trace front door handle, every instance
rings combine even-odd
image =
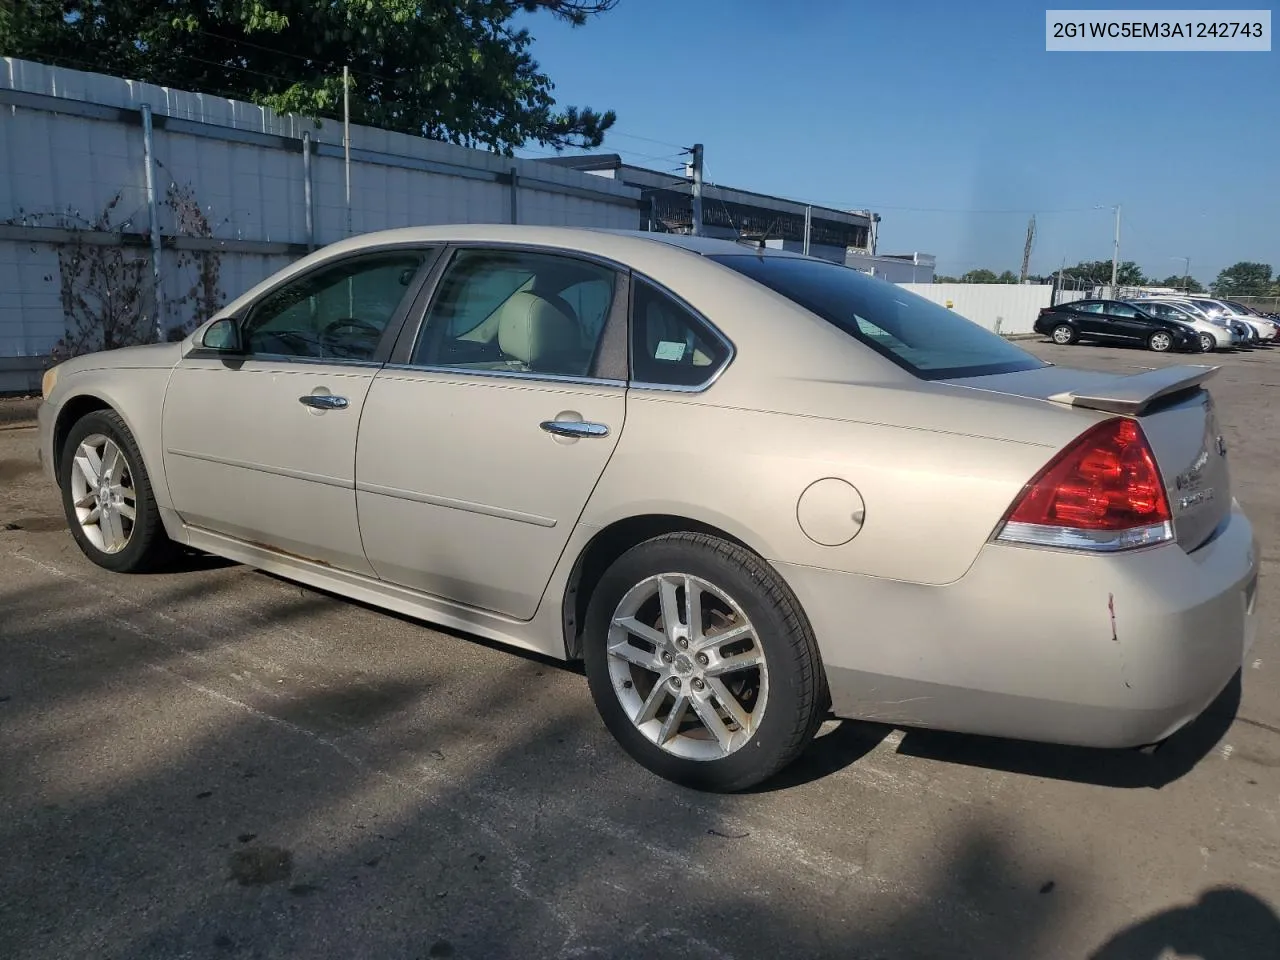
[[[350,403],[346,397],[329,394],[309,394],[299,397],[299,402],[306,406],[321,410],[346,409]]]
[[[553,435],[571,438],[595,438],[606,437],[609,431],[607,425],[593,422],[566,420],[548,420],[540,423],[541,429]]]

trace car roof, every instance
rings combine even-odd
[[[656,244],[701,256],[738,255],[808,259],[801,254],[734,240],[626,229],[471,223],[403,227],[354,235],[323,248],[330,254],[353,252],[380,245],[395,244],[456,242],[461,243],[506,243],[553,247],[590,252],[601,246],[602,240],[614,255],[628,249],[641,257]]]

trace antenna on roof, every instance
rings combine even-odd
[[[779,225],[779,218],[775,217],[774,221],[770,225],[757,241],[757,249],[765,249],[767,240],[769,239],[775,227]]]

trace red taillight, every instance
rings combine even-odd
[[[1172,538],[1170,506],[1152,451],[1140,425],[1133,419],[1115,418],[1091,427],[1044,467],[1022,491],[999,534],[1002,540],[1097,549],[1122,549]]]

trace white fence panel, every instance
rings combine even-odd
[[[199,319],[191,292],[200,261],[216,266],[218,294],[228,300],[310,249],[348,236],[341,123],[310,121],[237,101],[0,57],[0,392],[33,388],[52,346],[66,332],[57,249],[66,247],[68,221],[98,219],[113,198],[119,198],[103,228],[75,235],[99,245],[124,246],[129,257],[151,261],[141,105],[153,111],[159,224],[165,248],[161,256],[161,325],[168,330]],[[353,126],[352,141],[350,233],[413,225],[495,222],[638,229],[641,224],[640,191],[624,183],[529,159],[517,159],[370,127]],[[193,236],[190,213],[194,203],[210,228],[195,250],[178,251],[172,241]],[[165,200],[171,187],[188,196],[186,227]],[[310,145],[310,203],[308,207],[305,143]],[[148,313],[156,311],[148,288]]]
[[[905,283],[898,286],[950,308],[962,316],[990,330],[1006,335],[1033,334],[1033,325],[1039,310],[1050,305],[1051,285],[989,284],[919,284]]]

